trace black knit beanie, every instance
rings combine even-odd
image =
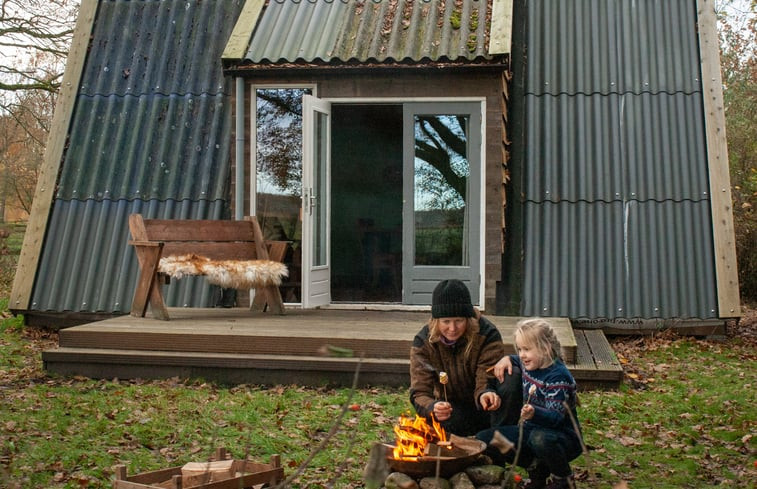
[[[431,312],[433,318],[456,317],[474,317],[474,311],[469,290],[462,281],[454,279],[441,281],[435,288],[432,295],[432,305]]]

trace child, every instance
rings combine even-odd
[[[558,489],[575,487],[570,462],[582,453],[580,430],[576,414],[576,383],[560,356],[560,345],[552,328],[546,320],[539,318],[523,319],[516,325],[515,340],[518,355],[505,356],[495,366],[494,372],[497,379],[514,368],[521,368],[524,405],[521,410],[521,425],[502,426],[479,432],[475,437],[487,443],[486,453],[497,463],[514,463],[528,470],[530,480],[525,487],[529,489]],[[551,479],[548,484],[547,480],[551,473]]]
[[[482,316],[472,305],[470,294],[465,284],[459,280],[453,279],[440,282],[433,291],[432,297],[431,320],[415,336],[410,355],[410,399],[418,415],[436,419],[447,432],[462,436],[474,435],[481,430],[504,424],[516,423],[519,416],[521,405],[520,373],[517,369],[511,370],[507,376],[501,375],[498,381],[486,371],[504,355],[504,347],[501,336],[495,325]]]

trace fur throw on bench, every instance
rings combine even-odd
[[[191,254],[162,257],[160,261],[158,271],[174,278],[179,279],[185,276],[199,275],[207,277],[208,282],[229,289],[250,289],[268,286],[280,286],[283,277],[288,276],[288,268],[282,263],[269,260],[213,260],[206,257]]]

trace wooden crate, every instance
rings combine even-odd
[[[266,484],[273,487],[284,478],[279,455],[272,455],[269,463],[259,463],[248,460],[232,460],[232,473],[237,475],[222,480],[210,481],[211,477],[207,478],[208,482],[202,483],[189,482],[195,485],[184,485],[182,480],[198,480],[196,479],[185,479],[182,475],[183,466],[179,466],[127,476],[126,466],[118,464],[115,468],[115,479],[113,489],[252,489],[255,485]],[[213,460],[219,461],[228,460],[225,449],[219,447]]]

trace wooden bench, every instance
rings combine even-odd
[[[140,269],[130,315],[137,317],[144,317],[149,304],[154,318],[169,320],[161,288],[162,283],[169,283],[170,277],[164,271],[169,261],[188,259],[183,263],[190,264],[189,268],[185,267],[179,273],[167,272],[177,278],[186,275],[206,275],[211,283],[210,275],[196,267],[192,268],[191,264],[213,264],[213,277],[217,278],[215,272],[220,270],[227,278],[230,269],[236,270],[242,265],[253,272],[252,276],[270,277],[250,283],[248,279],[244,284],[255,290],[254,300],[250,303],[250,309],[263,311],[267,310],[279,314],[284,314],[283,301],[278,287],[282,277],[287,274],[286,268],[282,263],[289,243],[281,241],[265,242],[257,219],[253,216],[238,221],[224,220],[144,219],[141,214],[130,214],[129,225],[132,238],[128,243],[135,247]],[[255,274],[258,266],[263,266],[266,273]],[[278,274],[278,280],[269,278]]]

